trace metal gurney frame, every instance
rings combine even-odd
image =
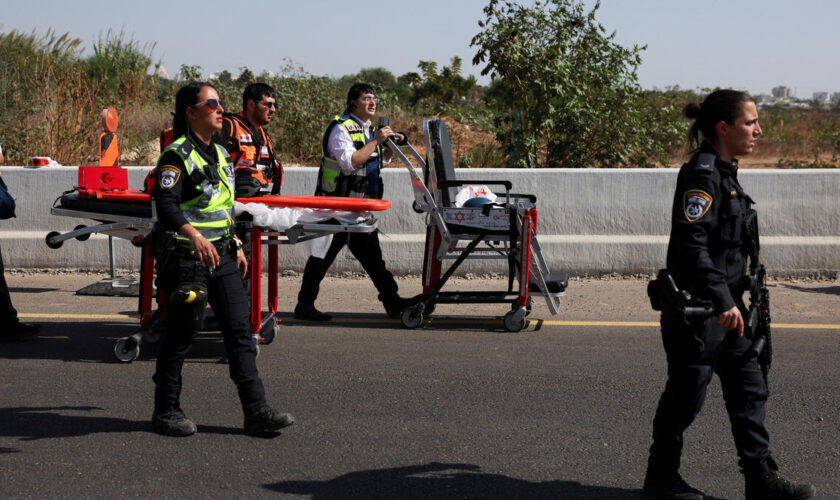
[[[543,295],[551,315],[557,314],[568,283],[568,274],[550,271],[537,240],[537,209],[535,196],[511,193],[512,183],[507,181],[456,180],[448,134],[443,120],[424,120],[423,127],[427,156],[426,162],[410,144],[400,147],[390,139],[385,143],[406,166],[410,174],[414,198],[414,211],[426,215],[427,229],[423,268],[423,298],[418,304],[403,311],[401,321],[406,328],[416,328],[422,323],[423,317],[432,313],[437,303],[510,303],[510,310],[504,315],[504,326],[509,331],[519,331],[526,325],[526,316],[531,312],[532,294]],[[508,290],[504,291],[452,292],[440,290],[465,259],[491,259],[507,259],[509,266]],[[495,194],[503,201],[478,207],[455,207],[455,188],[474,184],[504,187],[504,194]],[[420,165],[423,172],[422,180],[403,149],[407,150]],[[455,259],[454,263],[441,275],[443,259]],[[520,283],[515,290],[513,286],[514,278]],[[467,242],[466,246],[459,246],[459,242]]]
[[[102,233],[129,240],[142,251],[140,270],[140,295],[138,301],[138,311],[141,326],[133,335],[118,340],[114,349],[115,356],[122,362],[129,362],[139,357],[141,342],[154,343],[160,338],[154,331],[155,324],[163,312],[161,296],[157,298],[159,306],[156,312],[152,310],[154,291],[154,261],[148,236],[156,221],[153,204],[145,193],[125,191],[126,196],[134,195],[146,200],[149,213],[145,216],[126,214],[109,214],[102,210],[84,210],[77,207],[71,208],[56,206],[64,197],[58,198],[51,209],[51,215],[93,219],[99,223],[87,226],[79,225],[72,231],[64,233],[53,231],[46,236],[46,245],[57,250],[68,239],[87,240],[91,234]],[[276,336],[278,300],[279,244],[294,244],[341,232],[359,233],[372,232],[377,228],[378,220],[370,213],[362,221],[352,224],[339,222],[300,223],[281,231],[260,227],[256,225],[251,225],[251,260],[249,272],[251,279],[249,320],[251,332],[261,343],[270,344]],[[275,202],[275,206],[281,206],[283,198],[294,199],[294,206],[300,207],[302,201],[311,200],[315,206],[330,203],[330,197],[297,197],[268,196],[238,200],[247,203],[258,203]],[[268,315],[262,315],[262,245],[268,246]],[[368,210],[384,210],[390,206],[390,202],[383,200],[367,200]],[[346,200],[335,200],[336,203],[353,203]],[[360,200],[355,204],[366,204]]]

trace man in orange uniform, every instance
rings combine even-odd
[[[224,114],[222,130],[217,134],[215,142],[223,146],[230,154],[235,173],[235,198],[245,198],[273,194],[279,194],[283,179],[283,167],[276,158],[272,142],[263,127],[270,123],[276,109],[274,88],[264,83],[252,83],[245,88],[243,94],[243,108],[239,114]],[[236,218],[236,235],[241,241],[250,267],[250,231],[247,223],[252,220],[250,214],[245,213]],[[246,290],[250,288],[250,275],[244,279]]]

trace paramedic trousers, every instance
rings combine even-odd
[[[378,229],[371,233],[337,233],[333,235],[331,245],[323,259],[312,256],[307,260],[302,280],[302,285],[298,295],[298,307],[313,306],[319,292],[321,282],[340,251],[346,244],[352,254],[360,263],[371,279],[379,293],[379,300],[388,308],[398,300],[398,286],[392,274],[387,268],[383,259],[378,236]]]

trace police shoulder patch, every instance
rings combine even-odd
[[[166,165],[159,168],[157,175],[160,187],[167,189],[171,189],[177,182],[180,175],[180,169],[174,166]]]
[[[695,222],[705,216],[713,202],[713,197],[704,191],[696,189],[685,191],[683,198],[683,208],[686,219],[690,222]]]

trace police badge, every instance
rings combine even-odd
[[[689,222],[694,222],[702,218],[707,212],[713,201],[712,197],[707,193],[701,190],[689,190],[684,193],[683,202],[684,214]]]
[[[180,171],[176,167],[167,165],[158,170],[158,176],[159,182],[161,187],[165,189],[170,189],[174,186],[178,179],[180,175]]]

